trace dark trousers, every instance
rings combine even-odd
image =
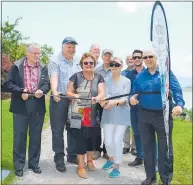
[[[134,137],[136,148],[137,157],[141,158],[142,160],[144,157],[144,155],[142,142],[141,137],[139,133],[138,120],[138,109],[134,109],[133,111],[132,109],[130,113],[131,117],[131,123],[134,136]]]
[[[100,135],[96,137],[95,141],[93,142],[95,143],[94,146],[95,146],[94,149],[95,151],[104,152],[102,153],[107,153],[104,141],[103,144],[102,148],[101,149],[102,139],[102,135],[100,131]]]
[[[100,135],[95,138],[94,145],[94,150],[97,151],[105,153],[107,153],[104,141],[103,143],[103,147],[101,149],[102,139],[102,135],[100,130]],[[100,105],[98,105],[99,107],[99,113],[100,115],[99,116],[101,121],[103,109]]]
[[[173,174],[173,156],[172,139],[172,135],[173,123],[172,119],[170,119],[169,124],[169,158],[167,155],[168,148],[167,145],[167,140],[164,122],[163,113],[162,111],[151,111],[144,109],[140,109],[139,112],[139,125],[140,135],[142,139],[143,143],[144,151],[144,164],[147,178],[151,178],[156,177],[155,160],[155,133],[157,134],[158,142],[158,166],[160,177],[162,182],[165,183],[171,182]]]
[[[140,159],[144,159],[144,153],[142,141],[139,130],[138,115],[139,110],[137,109],[133,109],[135,110],[131,110],[130,115],[131,113],[131,123],[134,136],[135,146],[136,144],[136,149],[137,157],[142,158]],[[155,140],[155,160],[159,159],[158,158],[158,150],[157,143]]]
[[[66,123],[68,116],[69,99],[61,98],[62,99],[58,102],[55,102],[53,98],[54,97],[50,97],[50,121],[52,132],[52,148],[55,153],[54,160],[54,161],[56,164],[57,165],[63,163],[64,163],[64,155],[65,157],[64,148],[64,127]]]
[[[13,127],[14,133],[13,138],[13,156],[14,166],[15,170],[23,169],[25,164],[26,156],[26,145],[27,137],[28,125],[29,127],[29,137],[28,158],[28,166],[32,167],[36,167],[39,165],[39,161],[41,148],[41,136],[45,113],[41,114],[34,112],[32,112],[25,116],[18,114],[13,114]]]
[[[72,129],[69,128],[70,126],[71,125],[67,126],[67,146],[68,144],[67,153],[67,158],[70,160],[75,160],[77,159],[76,148],[76,139],[72,132],[73,132]]]

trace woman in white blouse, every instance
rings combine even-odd
[[[104,138],[108,156],[109,156],[109,160],[103,165],[103,169],[106,170],[110,170],[108,169],[113,168],[113,170],[109,173],[109,177],[113,177],[112,178],[120,176],[119,165],[121,161],[122,154],[123,148],[122,144],[126,128],[130,125],[130,108],[128,102],[128,96],[122,98],[106,101],[101,102],[101,106],[103,107],[103,111],[101,124],[102,124],[104,131]],[[105,82],[106,90],[106,97],[110,97],[119,95],[124,94],[130,93],[131,85],[131,83],[129,79],[121,75],[121,70],[123,66],[123,63],[120,58],[114,57],[112,61],[110,63],[110,68],[112,72],[112,77],[108,78]]]

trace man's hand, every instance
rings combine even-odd
[[[176,116],[180,116],[178,115],[182,114],[182,107],[180,106],[175,106],[172,110],[172,117]]]
[[[59,92],[55,92],[54,91],[53,96],[55,102],[58,102],[62,99],[58,96],[60,96]]]
[[[138,94],[133,95],[130,99],[130,103],[131,105],[135,105],[139,104],[139,101],[137,99]]]
[[[37,98],[41,98],[43,94],[43,91],[39,89],[35,92],[35,97]]]
[[[22,98],[24,101],[28,99],[29,95],[25,93],[22,93]],[[28,92],[28,89],[24,89],[23,92]]]

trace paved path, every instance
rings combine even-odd
[[[71,164],[66,162],[67,171],[64,173],[59,172],[55,169],[55,165],[53,161],[53,156],[54,154],[52,150],[52,139],[51,130],[49,126],[47,129],[43,131],[42,136],[42,149],[40,162],[40,166],[42,170],[42,174],[35,174],[30,170],[25,167],[24,170],[24,176],[20,178],[17,178],[14,184],[139,184],[145,179],[144,166],[136,167],[128,167],[128,161],[132,161],[135,157],[130,154],[125,154],[122,159],[122,163],[120,166],[121,175],[120,178],[114,179],[108,177],[108,172],[103,171],[101,168],[105,161],[102,157],[95,161],[96,171],[94,172],[88,172],[89,179],[82,179],[77,176],[76,171],[76,164]],[[65,133],[65,142],[66,140],[66,131]]]

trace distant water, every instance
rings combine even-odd
[[[192,91],[183,91],[183,95],[185,103],[185,108],[190,109],[192,108]]]

